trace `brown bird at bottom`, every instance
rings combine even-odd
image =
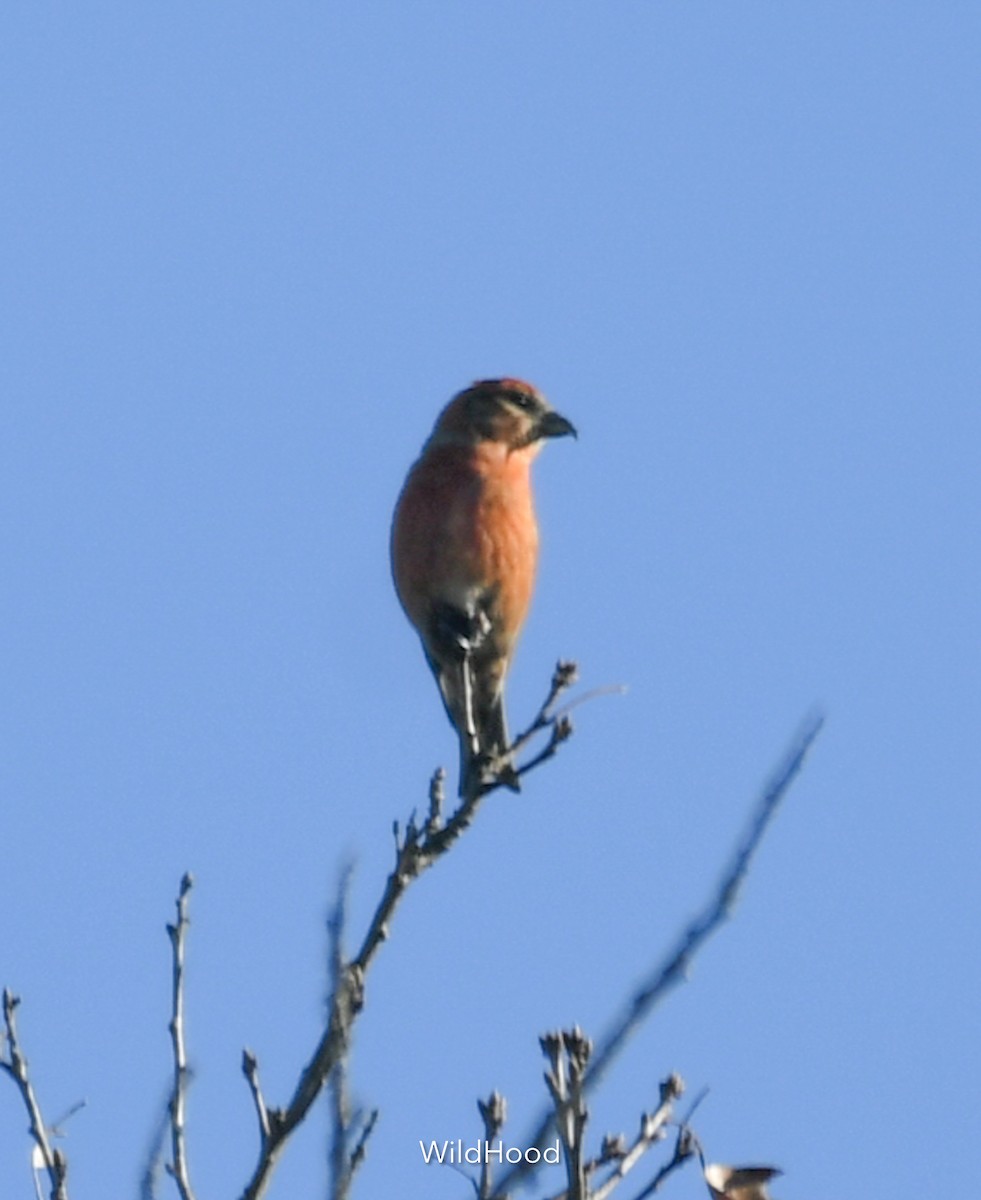
[[[703,1166],[703,1174],[713,1200],[771,1200],[767,1185],[769,1181],[783,1174],[779,1168],[768,1166],[734,1167],[723,1164],[714,1163]]]
[[[492,778],[518,790],[517,774],[507,754],[509,744],[503,694],[505,678],[533,591],[538,551],[538,534],[530,478],[531,466],[545,439],[577,433],[571,422],[552,409],[537,389],[515,378],[483,380],[457,394],[442,411],[417,461],[410,470],[395,508],[391,539],[393,581],[402,607],[419,635],[450,720],[460,739],[460,795],[467,795]]]

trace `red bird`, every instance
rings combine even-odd
[[[483,380],[456,395],[441,412],[417,462],[411,467],[395,509],[391,539],[392,570],[399,601],[420,637],[448,715],[461,740],[460,795],[468,795],[490,777],[517,789],[517,775],[507,755],[509,744],[503,700],[504,681],[532,594],[537,559],[538,535],[530,479],[531,465],[544,439],[577,433],[571,422],[552,409],[535,387],[514,378]]]

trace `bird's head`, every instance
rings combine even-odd
[[[512,378],[479,381],[456,395],[439,416],[433,434],[434,442],[473,445],[483,442],[492,442],[505,446],[508,452],[538,447],[543,439],[568,435],[576,436],[576,430],[572,423],[553,409],[538,390],[528,383]]]

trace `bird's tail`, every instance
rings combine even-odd
[[[512,757],[506,754],[509,743],[502,691],[497,690],[493,696],[486,698],[474,697],[472,708],[475,736],[470,738],[464,730],[460,729],[460,797],[470,796],[485,783],[496,781],[516,792],[521,790]]]
[[[460,797],[473,796],[485,784],[500,783],[518,792],[518,775],[507,752],[509,744],[503,701],[503,685],[507,667],[507,656],[497,651],[488,639],[493,633],[493,622],[488,614],[496,595],[496,587],[478,597],[465,610],[450,604],[441,604],[434,610],[431,633],[432,648],[426,648],[427,658],[437,680],[447,713],[458,733],[460,744]]]

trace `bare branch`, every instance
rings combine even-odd
[[[606,1071],[629,1036],[674,986],[684,980],[694,956],[707,940],[731,915],[740,890],[758,848],[794,778],[798,773],[823,724],[823,716],[817,716],[810,719],[763,791],[742,838],[722,876],[717,892],[635,994],[627,1010],[617,1019],[600,1044],[600,1049],[590,1066],[588,1086],[594,1086]]]
[[[390,920],[408,885],[446,853],[472,823],[484,797],[507,783],[503,778],[476,784],[444,824],[442,818],[444,772],[435,772],[430,785],[428,818],[421,831],[410,818],[403,839],[396,839],[397,861],[354,963],[365,973],[382,940],[387,939]],[[557,698],[575,682],[577,670],[575,663],[560,662],[555,669],[547,696],[528,729],[515,738],[507,753],[515,753],[538,732],[557,720],[550,712]],[[519,774],[531,768],[545,757],[540,755],[538,760],[526,765]],[[566,740],[572,727],[557,740]],[[554,754],[554,748],[546,756]]]
[[[66,1180],[67,1170],[67,1160],[59,1149],[53,1148],[28,1071],[28,1063],[22,1052],[16,1025],[16,1010],[21,1000],[5,987],[2,998],[4,1030],[3,1040],[5,1051],[0,1057],[0,1068],[9,1075],[17,1087],[29,1116],[29,1131],[48,1178],[50,1200],[67,1200],[68,1196]]]
[[[635,1030],[674,987],[683,980],[694,957],[716,929],[728,919],[755,854],[783,799],[823,726],[823,715],[810,717],[761,794],[750,819],[717,888],[703,909],[638,989],[624,1011],[612,1024],[600,1042],[587,1070],[584,1086],[587,1094],[596,1086]],[[535,1165],[522,1160],[498,1181],[492,1200],[501,1200],[506,1192],[517,1180],[535,1172]],[[555,1127],[554,1113],[547,1111],[542,1114],[534,1130],[522,1144],[542,1148]]]
[[[184,975],[184,957],[186,933],[188,925],[188,897],[193,885],[193,877],[187,871],[181,879],[176,905],[177,919],[175,924],[168,924],[167,929],[172,947],[173,969],[172,1016],[169,1028],[172,1042],[174,1070],[172,1091],[169,1104],[172,1155],[173,1161],[168,1167],[182,1200],[196,1200],[190,1181],[186,1150],[186,1098],[190,1075],[187,1060],[185,1032]]]
[[[259,1117],[262,1132],[259,1157],[251,1178],[242,1194],[243,1200],[256,1200],[263,1195],[270,1175],[289,1136],[302,1121],[320,1092],[332,1068],[346,1049],[353,1020],[363,1003],[361,972],[351,963],[344,968],[339,986],[331,998],[331,1008],[326,1029],[311,1059],[302,1072],[289,1105],[286,1109],[269,1108],[265,1103],[258,1088],[258,1077],[254,1069],[255,1057],[247,1054],[243,1062]]]
[[[403,831],[395,824],[396,861],[357,953],[352,960],[339,963],[332,989],[327,1023],[313,1054],[301,1073],[292,1098],[285,1109],[269,1109],[260,1093],[254,1056],[247,1056],[242,1062],[256,1108],[261,1132],[258,1161],[240,1200],[260,1200],[284,1143],[304,1118],[349,1047],[353,1023],[364,1003],[364,980],[373,959],[388,936],[391,921],[409,885],[448,852],[471,825],[485,796],[514,780],[503,770],[498,778],[475,781],[448,820],[443,817],[444,792],[442,772],[437,772],[430,783],[427,819],[420,827],[413,815]],[[575,681],[575,664],[559,663],[553,676],[548,696],[528,730],[517,739],[511,749],[522,747],[532,735],[558,721],[551,711],[557,698]],[[373,1116],[365,1123],[358,1157],[375,1121]],[[558,737],[564,741],[572,727]]]

